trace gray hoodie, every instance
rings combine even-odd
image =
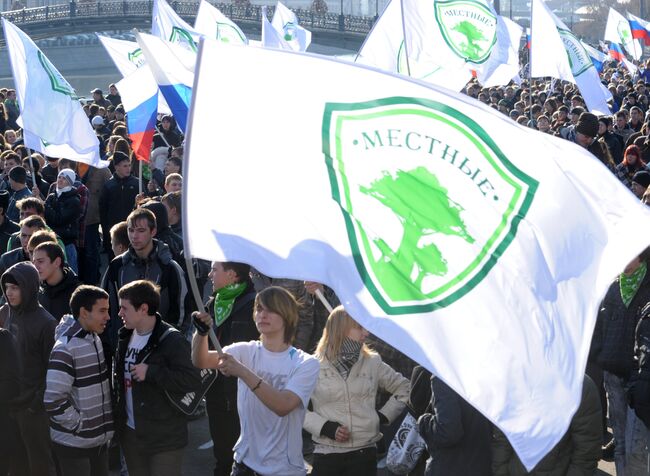
[[[54,343],[54,331],[58,322],[38,303],[39,278],[37,269],[29,262],[20,262],[10,267],[0,278],[0,284],[4,296],[7,276],[12,276],[21,289],[21,304],[15,308],[6,303],[0,309],[0,326],[9,330],[16,341],[18,353],[18,364],[20,368],[20,390],[19,395],[12,403],[12,407],[19,410],[28,408],[34,411],[43,411],[43,396],[45,388],[45,380],[50,353]]]

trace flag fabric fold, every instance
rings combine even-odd
[[[311,32],[300,26],[296,15],[281,2],[278,0],[271,24],[273,27],[293,51],[305,51],[311,43]]]
[[[622,45],[630,56],[632,56],[635,60],[639,60],[641,56],[642,50],[641,46],[638,41],[633,38],[630,22],[622,15],[611,7],[610,8],[606,25],[604,39],[608,41]]]
[[[607,62],[609,58],[606,54],[582,41],[581,42],[582,46],[584,47],[592,61],[596,69],[600,74],[603,71],[605,62]]]
[[[143,65],[116,84],[121,96],[126,115],[128,130],[132,143],[132,148],[138,160],[148,161],[155,131],[158,102],[158,86],[148,66]]]
[[[248,40],[241,29],[218,9],[205,0],[201,0],[195,21],[194,30],[204,36],[211,39],[217,39],[224,42],[235,44],[247,44]]]
[[[532,0],[531,44],[530,63],[532,77],[544,77],[548,76],[572,82],[577,85],[588,109],[595,114],[603,115],[612,113],[607,103],[610,94],[602,87],[598,73],[588,53],[580,41],[561,20],[554,15],[543,0]]]
[[[62,157],[100,167],[106,167],[107,163],[101,160],[99,150],[99,142],[80,103],[75,91],[49,60],[26,34],[6,19],[2,19],[2,23],[10,59],[14,82],[21,113],[18,121],[22,128],[25,146],[49,156]]]
[[[297,55],[275,50],[237,47],[201,40],[184,172],[184,229],[187,253],[198,258],[249,263],[266,275],[321,282],[333,288],[349,313],[365,328],[431,370],[503,430],[529,471],[562,438],[579,404],[584,372],[599,303],[614,277],[649,243],[650,211],[595,158],[578,145],[522,127],[472,98],[396,75],[307,54]],[[204,189],[212,190],[215,204],[239,197],[237,205],[207,216],[201,206]],[[246,176],[251,190],[274,190],[273,202],[241,195],[238,177]],[[292,108],[286,108],[286,97],[301,97]],[[221,177],[218,189],[212,186],[215,173]],[[259,78],[265,78],[265,89],[259,89]]]
[[[280,33],[272,25],[268,19],[265,6],[263,6],[261,16],[262,25],[261,30],[261,46],[265,48],[281,49],[286,50],[293,50],[293,49]]]
[[[165,41],[158,37],[142,33],[136,33],[136,39],[142,50],[148,65],[154,77],[163,96],[176,120],[181,131],[187,132],[187,119],[192,93],[192,87],[194,79],[194,72],[196,57],[195,53],[181,46]]]
[[[520,64],[519,63],[519,49],[523,28],[516,23],[507,18],[497,15],[497,41],[491,54],[487,62],[477,69],[477,80],[485,87],[490,87],[500,85],[506,85],[512,80],[518,83],[521,81],[519,77]]]
[[[152,35],[181,46],[191,51],[196,52],[199,39],[201,34],[179,17],[177,13],[172,8],[165,0],[154,0],[152,15]]]
[[[627,16],[630,26],[632,38],[641,42],[646,46],[650,46],[650,23],[628,12]]]

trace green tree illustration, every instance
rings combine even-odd
[[[374,262],[374,269],[378,277],[385,287],[404,290],[403,298],[412,297],[411,277],[415,271],[416,276],[413,283],[418,293],[422,293],[422,280],[429,275],[444,276],[448,271],[447,261],[436,244],[424,239],[438,233],[459,237],[469,243],[474,243],[474,239],[468,232],[460,214],[465,209],[449,198],[447,190],[441,185],[436,176],[422,166],[410,171],[397,171],[394,177],[385,171],[380,179],[373,181],[369,187],[360,187],[361,192],[376,199],[391,210],[397,216],[403,227],[403,235],[397,250],[392,250],[383,239],[377,237],[373,240],[383,255]]]
[[[459,44],[462,53],[470,59],[474,59],[480,57],[482,48],[477,42],[487,40],[483,33],[483,31],[479,29],[472,23],[468,21],[462,21],[455,25],[452,29],[463,35],[467,41]]]

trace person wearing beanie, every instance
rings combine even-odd
[[[65,246],[65,251],[69,267],[76,273],[78,272],[77,247],[76,246],[79,235],[79,221],[82,211],[80,198],[78,193],[74,186],[76,175],[74,171],[70,169],[62,169],[58,174],[55,191],[47,196],[44,206],[45,210],[45,218],[48,225],[63,241]]]
[[[32,195],[26,184],[27,176],[26,170],[21,166],[15,166],[9,172],[9,184],[11,192],[11,196],[7,210],[6,216],[12,221],[16,222],[20,219],[18,207],[17,209],[16,204],[19,200]]]
[[[632,191],[640,200],[643,196],[643,195],[650,184],[650,172],[646,170],[642,170],[635,173],[632,179]]]
[[[598,139],[599,124],[598,119],[594,114],[587,112],[583,112],[580,116],[575,126],[575,135],[574,142],[586,149],[590,152],[607,167],[613,172],[615,172],[616,166],[607,145],[603,139]]]
[[[14,222],[7,218],[6,213],[10,199],[10,193],[3,189],[0,193],[0,250],[4,251],[7,249],[7,245],[12,235],[13,234],[19,231],[20,227]]]
[[[112,155],[112,159],[114,170],[114,174],[104,185],[99,200],[99,204],[100,222],[103,233],[104,240],[103,245],[111,260],[114,257],[111,246],[110,235],[110,229],[116,224],[126,220],[128,216],[133,209],[138,192],[139,186],[137,178],[131,175],[131,161],[129,156],[122,152],[117,151]]]

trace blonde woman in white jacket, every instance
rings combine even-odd
[[[381,439],[380,423],[389,423],[401,414],[406,404],[409,393],[409,381],[382,361],[380,356],[363,343],[369,333],[354,321],[341,305],[330,314],[315,354],[320,363],[319,379],[311,398],[313,411],[307,411],[304,427],[312,436],[315,445],[312,476],[376,476],[376,442]],[[393,395],[381,409],[376,410],[376,397],[379,387]]]

